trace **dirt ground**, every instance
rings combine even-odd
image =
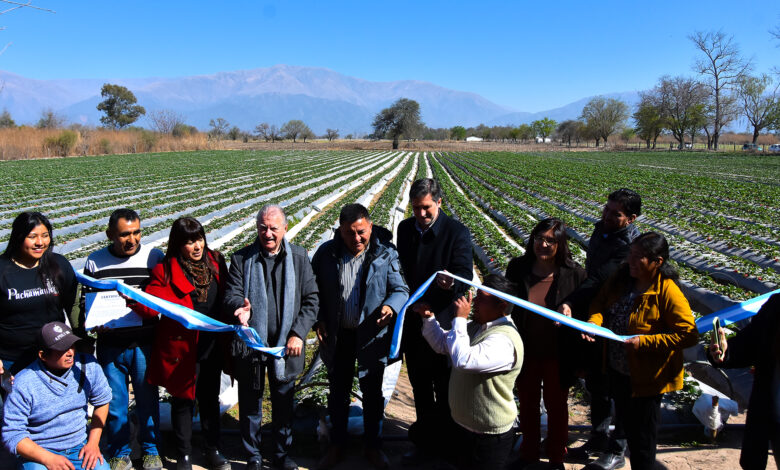
[[[659,469],[679,470],[700,469],[737,469],[743,432],[739,427],[729,427],[718,436],[716,443],[708,443],[699,429],[661,434],[657,457]],[[408,426],[415,418],[414,404],[410,385],[406,374],[402,372],[394,395],[387,407],[384,428],[385,444],[384,449],[390,460],[392,468],[416,470],[443,468],[431,463],[421,466],[401,466],[401,456],[411,448],[411,443],[405,439]],[[581,445],[587,437],[586,427],[588,423],[587,404],[572,394],[569,401],[570,424],[573,428],[569,434],[572,446]],[[321,454],[321,450],[316,438],[296,435],[291,455],[302,469],[313,469]],[[235,418],[226,415],[224,434],[224,454],[232,460],[234,470],[242,469],[245,463]],[[361,455],[361,446],[358,439],[354,439],[347,453],[347,458],[336,469],[351,470],[371,468]],[[164,455],[165,469],[175,469],[174,455]],[[580,469],[584,466],[584,462],[566,462],[566,470]],[[204,469],[202,457],[196,453],[193,457],[196,469]],[[744,423],[744,414],[729,419],[729,424]],[[171,449],[171,436],[166,434],[164,448]],[[768,469],[777,469],[770,451]],[[199,448],[199,436],[195,435],[193,444],[195,448]],[[269,462],[265,461],[265,468],[272,468]],[[625,469],[630,469],[630,464],[627,460]]]

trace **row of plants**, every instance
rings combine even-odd
[[[388,225],[391,219],[391,215],[395,210],[397,205],[400,200],[400,192],[404,183],[410,176],[419,158],[419,154],[413,154],[406,162],[404,166],[400,170],[397,176],[390,181],[378,199],[374,203],[371,208],[371,217],[374,224],[391,229]]]
[[[739,272],[738,276],[731,276],[732,282],[729,282],[729,277],[719,276],[720,282],[716,281],[703,272],[692,269],[686,266],[681,266],[683,278],[691,280],[695,284],[718,293],[740,300],[755,295],[748,292],[743,288],[733,286],[733,279],[752,276],[760,281],[764,281],[764,275],[768,275],[773,282],[776,278],[774,271],[757,270],[755,264],[747,263],[739,263],[740,268],[748,272]],[[504,190],[504,194],[499,194],[499,198],[493,198],[493,204],[500,207],[509,214],[511,214],[511,207],[506,204],[501,204],[501,199],[510,194],[515,197],[520,191],[511,191],[507,182],[503,181],[504,188],[495,188],[502,185],[501,173],[497,171],[491,175],[486,175],[492,182],[486,186],[488,192]],[[690,249],[692,244],[670,234],[670,242],[675,247],[679,246],[678,255],[685,254],[685,249]],[[712,271],[722,274],[726,271],[731,273],[734,269],[727,270],[714,265]],[[562,214],[563,219],[571,223],[573,213]],[[479,173],[479,169],[470,167],[472,174]],[[522,220],[522,217],[515,216],[513,220]],[[643,231],[649,228],[640,226]],[[538,203],[534,206],[542,205]],[[725,280],[726,284],[721,283]]]
[[[329,191],[341,181],[353,177],[352,166],[355,162],[350,159],[332,173],[323,175],[321,171],[311,170],[320,176],[313,178],[311,173],[304,171],[299,173],[295,178],[279,181],[270,186],[266,186],[256,192],[263,193],[254,199],[245,200],[240,196],[235,204],[241,208],[236,210],[225,210],[233,201],[224,201],[214,210],[216,204],[212,203],[203,204],[193,208],[187,208],[185,213],[169,213],[170,217],[166,217],[156,223],[144,227],[145,233],[152,235],[160,232],[167,233],[172,218],[184,215],[198,217],[210,233],[227,225],[252,218],[260,206],[269,203],[278,203],[284,200],[288,193],[301,194],[311,191],[306,197],[299,200],[286,210],[293,214],[298,206],[305,207],[312,203]],[[371,154],[369,159],[365,159],[365,153],[364,158],[360,163],[365,166],[365,172],[373,171],[387,161],[391,157]],[[66,253],[67,258],[74,259],[84,256],[95,249],[95,245],[85,245],[78,250]],[[264,196],[277,193],[273,198]]]

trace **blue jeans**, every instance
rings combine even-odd
[[[4,445],[0,445],[0,469],[10,468],[13,466],[16,459],[14,455],[8,452]],[[3,382],[7,384],[11,374],[10,370],[14,363],[13,361],[3,359],[4,373],[2,377]],[[2,426],[3,418],[3,409],[6,392],[4,389],[0,391],[0,427]],[[2,437],[2,433],[0,431],[0,438]]]
[[[81,449],[86,443],[86,441],[78,446],[61,452],[49,450],[50,452],[64,456],[69,459],[76,469],[81,469],[82,462],[78,455]],[[19,461],[19,468],[22,470],[46,470],[46,466],[39,463],[20,458]],[[104,454],[104,460],[102,464],[99,459],[94,470],[110,470],[110,466],[107,459]]]
[[[129,456],[131,452],[128,412],[129,401],[128,386],[128,376],[132,383],[136,402],[135,411],[139,422],[138,440],[143,455],[159,455],[157,444],[159,432],[159,404],[158,387],[147,383],[145,377],[148,359],[151,355],[151,345],[129,348],[114,347],[98,340],[97,347],[97,358],[105,374],[112,393],[105,433],[106,442],[105,451],[106,458],[111,458]]]

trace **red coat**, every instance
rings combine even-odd
[[[194,400],[195,396],[198,331],[189,329],[172,319],[162,316],[156,332],[155,343],[147,369],[146,379],[149,383],[165,387],[172,396]],[[157,264],[151,273],[150,282],[144,291],[155,296],[192,309],[193,303],[190,295],[195,289],[182,270],[176,258],[171,258],[171,279],[165,283],[165,274],[164,263]],[[217,261],[209,254],[209,259],[217,270],[215,280],[218,285],[220,300],[223,296],[227,275],[227,268],[221,255]],[[133,309],[143,317],[157,316],[157,312],[138,303]]]

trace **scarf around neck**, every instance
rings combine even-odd
[[[203,257],[199,261],[194,261],[190,259],[180,258],[180,264],[185,272],[191,277],[195,288],[196,296],[196,300],[201,303],[207,301],[209,288],[213,277],[213,273],[209,265],[208,254],[204,253]]]
[[[282,347],[286,345],[288,334],[292,326],[296,313],[294,309],[296,302],[296,279],[292,251],[288,241],[284,238],[282,248],[276,256],[282,256],[282,290],[278,305],[281,305],[281,324],[279,328],[279,336],[275,344],[268,345],[268,304],[267,291],[265,283],[266,278],[264,264],[260,258],[263,256],[262,249],[256,240],[243,263],[244,280],[243,284],[245,296],[249,299],[251,306],[251,313],[249,321],[249,326],[255,329],[264,343],[269,346]],[[277,380],[285,382],[289,380],[285,375],[286,358],[268,358],[272,362],[269,367]],[[255,355],[246,350],[239,353],[244,357],[258,357]]]

